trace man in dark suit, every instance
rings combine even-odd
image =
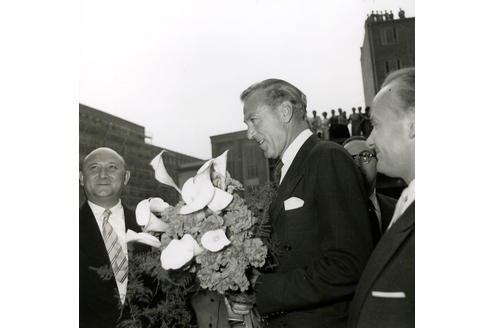
[[[350,154],[361,171],[366,182],[369,200],[368,203],[368,209],[372,222],[375,242],[377,243],[381,236],[388,226],[392,217],[397,200],[388,196],[377,192],[376,188],[377,166],[377,162],[375,150],[369,147],[366,142],[366,138],[359,136],[354,136],[344,141],[343,146]]]
[[[392,73],[386,78],[372,105],[371,116],[374,128],[368,139],[368,144],[376,150],[378,162],[377,167],[378,171],[392,177],[400,177],[408,184],[398,201],[391,221],[370,258],[357,287],[349,314],[349,327],[372,327],[391,328],[414,327],[415,302],[414,259],[415,181],[415,119],[415,77],[414,68],[406,68]]]
[[[127,290],[129,261],[132,261],[133,250],[129,248],[125,240],[125,235],[128,228],[140,232],[140,228],[137,224],[133,212],[122,206],[120,199],[123,188],[129,180],[131,174],[126,168],[125,160],[116,152],[109,148],[99,148],[94,150],[84,158],[80,175],[80,184],[84,189],[87,199],[80,209],[79,218],[80,237],[79,242],[79,285],[80,327],[97,328],[115,327],[119,321],[126,319],[126,309],[125,302]],[[96,270],[105,266],[111,268],[112,276],[108,279],[103,279]]]
[[[275,79],[268,79],[252,86],[242,93],[241,99],[244,103],[244,120],[248,128],[248,138],[255,140],[263,151],[266,158],[282,158],[281,181],[275,198],[270,207],[272,237],[280,247],[279,265],[274,272],[261,274],[255,283],[256,303],[258,310],[267,317],[270,327],[344,327],[346,322],[348,307],[358,280],[373,248],[372,229],[367,210],[367,196],[362,176],[349,154],[337,143],[321,141],[311,133],[304,121],[306,114],[306,97],[300,90],[287,82]]]

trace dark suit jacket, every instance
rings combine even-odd
[[[105,245],[98,226],[92,211],[87,202],[85,202],[80,209],[79,218],[79,320],[81,328],[106,328],[115,327],[120,320],[126,319],[125,310],[127,301],[122,307],[119,299],[117,285],[115,279],[103,280],[95,269],[106,265],[110,266],[110,263]],[[126,229],[131,229],[137,232],[141,232],[141,228],[136,223],[135,216],[133,212],[124,207],[125,225]],[[135,244],[138,248],[129,247],[128,252],[129,262],[132,261],[133,253],[145,251],[149,249],[146,245],[141,245]]]
[[[415,300],[414,263],[414,233],[415,203],[413,202],[393,226],[384,234],[370,258],[357,287],[354,299],[351,305],[348,327],[352,328],[357,327],[361,328],[368,327],[393,328],[414,327]],[[405,298],[388,298],[373,296],[372,291],[389,292],[401,292],[405,293]]]
[[[270,327],[282,326],[289,327],[341,327],[345,326],[349,304],[362,271],[373,248],[371,221],[367,215],[368,200],[362,176],[349,154],[339,145],[333,142],[321,141],[312,135],[302,146],[278,189],[277,195],[270,207],[270,215],[273,229],[272,238],[280,244],[283,254],[279,258],[279,265],[273,273],[262,274],[258,280],[255,287],[257,294],[256,300],[258,308],[262,314],[268,315]],[[305,201],[301,208],[285,211],[284,201],[292,197],[297,197]]]

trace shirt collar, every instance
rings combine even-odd
[[[90,207],[94,215],[97,220],[101,220],[103,213],[106,209],[88,200],[88,204]],[[120,198],[118,202],[118,203],[111,208],[109,209],[113,215],[123,210],[123,208]]]
[[[312,133],[309,129],[305,129],[295,138],[282,155],[281,158],[282,164],[283,162],[284,169],[288,169],[292,163],[296,155],[302,146],[305,142],[312,134]]]
[[[409,184],[407,188],[403,192],[406,197],[407,197],[406,204],[409,205],[415,200],[415,179],[413,179]]]

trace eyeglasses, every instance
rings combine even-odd
[[[352,155],[352,157],[357,164],[360,165],[369,163],[372,159],[372,158],[376,158],[376,156],[373,152],[366,150],[365,150],[356,155]]]

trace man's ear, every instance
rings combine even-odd
[[[293,108],[291,103],[289,102],[291,101],[285,100],[287,101],[283,101],[277,108],[277,111],[282,122],[285,123],[291,122],[290,121],[293,115]]]
[[[84,185],[84,177],[82,172],[80,170],[79,175],[79,182],[81,187],[85,186]]]
[[[130,178],[130,171],[128,170],[126,170],[125,175],[124,181],[124,185],[128,185],[127,184]]]

